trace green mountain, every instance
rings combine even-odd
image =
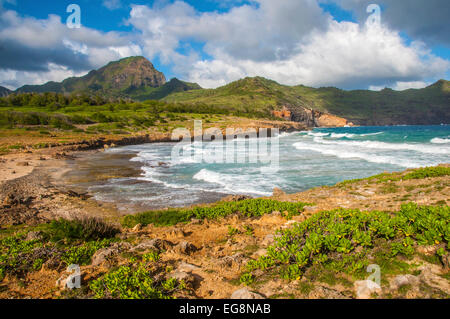
[[[12,91],[4,87],[0,86],[0,97],[3,97],[9,95],[11,92],[12,94]]]
[[[343,118],[357,125],[374,125],[433,124],[450,123],[450,81],[441,80],[424,89],[411,89],[403,91],[395,91],[388,88],[378,92],[366,90],[347,91],[334,88],[314,88],[303,86],[286,86],[261,77],[253,78],[245,78],[216,89],[205,89],[171,94],[163,99],[167,102],[214,106],[218,108],[230,108],[241,112],[257,111],[270,116],[275,111],[288,110],[290,119],[299,122],[304,122],[312,126],[320,126],[318,119],[332,115]]]
[[[198,84],[194,83],[185,82],[177,79],[178,78],[173,78],[168,82],[161,86],[157,88],[152,88],[144,87],[132,90],[128,92],[132,98],[139,101],[150,100],[159,100],[173,93],[180,92],[185,92],[185,91],[202,89]]]
[[[351,123],[359,125],[437,124],[450,122],[450,82],[441,80],[426,88],[401,91],[386,89],[378,92],[366,90],[347,91],[331,87],[318,89],[304,86],[287,86],[261,77],[245,78],[216,89],[202,89],[198,84],[181,81],[175,78],[167,82],[163,73],[155,69],[151,62],[143,57],[129,57],[109,64],[82,77],[69,78],[61,82],[49,82],[43,85],[27,85],[18,89],[15,93],[33,92],[82,93],[117,98],[130,98],[138,101],[151,100],[161,100],[172,103],[181,103],[204,109],[214,109],[223,113],[244,114],[269,118],[280,117],[303,123],[309,126],[340,126]],[[0,90],[0,94],[7,94],[9,90]]]
[[[105,66],[97,70],[93,70],[83,77],[75,77],[69,78],[61,82],[49,82],[43,85],[26,85],[18,89],[17,93],[35,92],[40,93],[46,92],[67,93],[80,92],[108,97],[122,97],[131,98],[136,100],[155,99],[160,99],[171,93],[202,88],[196,84],[184,82],[174,79],[167,83],[164,74],[158,71],[154,68],[153,64],[143,57],[132,57],[112,62]]]

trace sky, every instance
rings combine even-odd
[[[145,56],[169,79],[173,77],[197,83],[206,88],[215,88],[248,76],[262,76],[286,85],[305,85],[315,87],[332,86],[347,90],[356,89],[380,90],[387,87],[397,90],[425,87],[442,78],[450,79],[450,0],[178,0],[157,0],[151,1],[129,0],[0,0],[0,86],[15,89],[26,84],[43,84],[49,81],[59,81],[72,76],[81,76],[112,61],[131,56]],[[72,3],[80,7],[80,28],[75,28],[68,22],[76,22],[67,9]]]

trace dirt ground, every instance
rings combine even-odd
[[[246,262],[265,253],[267,246],[271,244],[277,231],[304,220],[316,212],[333,209],[338,207],[391,211],[397,210],[404,202],[415,202],[422,205],[447,204],[450,197],[450,177],[443,177],[385,183],[380,184],[363,181],[351,184],[331,187],[320,187],[296,194],[288,195],[276,189],[272,198],[280,201],[305,202],[314,204],[306,208],[305,213],[287,222],[278,211],[260,218],[245,219],[234,216],[222,220],[212,221],[200,221],[169,227],[155,227],[151,225],[131,230],[125,228],[121,235],[132,247],[152,239],[167,241],[168,249],[162,256],[163,261],[178,269],[188,268],[185,272],[194,277],[191,298],[229,298],[233,292],[242,287],[239,283],[239,276]],[[114,205],[96,202],[87,194],[80,194],[61,182],[61,176],[68,169],[67,160],[77,155],[57,148],[24,153],[0,156],[0,225],[36,224],[59,217],[70,218],[77,216],[91,216],[100,217],[116,223],[121,215]],[[5,279],[0,290],[0,298],[55,298],[63,293],[55,284],[65,270],[52,270],[44,268],[40,271],[31,273],[23,280]],[[332,287],[325,284],[316,285],[308,294],[300,293],[298,289],[299,282],[286,282],[279,279],[272,279],[258,288],[258,292],[265,297],[274,297],[293,296],[297,298],[351,298],[355,295],[350,287]],[[100,273],[107,271],[111,266],[107,263],[96,266],[82,266],[83,280],[94,277]],[[443,270],[424,263],[429,282],[443,274]],[[196,248],[188,253],[176,250],[185,241]],[[449,280],[441,280],[440,291],[450,294]],[[228,231],[229,226],[242,230],[240,234],[229,236]],[[252,235],[245,234],[246,225],[254,230]],[[120,264],[121,260],[119,256],[115,264]]]

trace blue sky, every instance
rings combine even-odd
[[[43,1],[29,0],[0,0],[0,24],[4,31],[0,38],[0,85],[15,88],[26,83],[39,84],[51,80],[62,80],[65,76],[80,75],[111,60],[137,54],[145,56],[169,78],[174,77],[199,83],[205,87],[216,87],[245,76],[261,75],[289,85],[334,86],[346,89],[380,89],[387,86],[397,89],[423,87],[442,77],[450,78],[450,37],[447,19],[450,6],[441,2],[439,7],[432,8],[434,0],[410,0],[411,5],[408,11],[393,0],[380,0],[382,29],[365,30],[365,21],[369,15],[363,0],[282,0],[278,1],[262,0],[249,1],[231,0],[178,1],[76,0]],[[74,2],[81,7],[82,30],[63,28],[67,18],[66,7]],[[60,22],[51,19],[51,15],[60,16]]]

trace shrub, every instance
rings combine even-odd
[[[402,206],[400,211],[395,214],[384,212],[362,212],[358,210],[341,209],[319,213],[307,220],[281,232],[274,245],[268,248],[267,255],[247,264],[247,274],[251,274],[256,269],[264,270],[275,269],[286,279],[298,279],[312,266],[323,267],[334,271],[357,275],[363,273],[369,262],[369,254],[375,255],[379,262],[390,266],[396,264],[392,258],[399,254],[410,256],[414,254],[416,245],[436,245],[445,244],[445,250],[439,250],[440,255],[448,253],[450,238],[450,206],[426,207],[420,207],[412,203]]]
[[[439,166],[437,167],[433,167],[421,168],[414,171],[405,175],[402,179],[404,180],[417,179],[421,179],[435,177],[439,177],[446,176],[450,175],[450,167],[445,167]]]
[[[155,262],[159,261],[161,257],[159,252],[151,250],[151,251],[147,253],[142,256],[144,262]]]
[[[89,241],[114,237],[119,231],[116,227],[97,218],[84,218],[80,219],[70,220],[61,219],[52,221],[48,226],[46,231],[52,241],[57,241],[66,240],[70,241],[77,240]]]
[[[107,239],[104,239],[99,241],[93,241],[84,243],[80,246],[75,246],[70,248],[62,255],[61,259],[68,265],[74,264],[81,265],[87,265],[91,263],[91,259],[97,250],[107,247],[111,244],[111,240]]]
[[[287,212],[287,219],[295,215],[299,215],[308,204],[302,203],[281,202],[268,199],[250,199],[236,202],[221,202],[212,206],[200,207],[196,207],[189,209],[178,209],[164,210],[145,212],[134,215],[128,215],[122,220],[122,224],[126,227],[133,227],[138,224],[146,225],[153,224],[156,226],[168,226],[188,222],[193,218],[202,219],[215,219],[228,216],[234,214],[239,214],[246,217],[259,217],[274,211]]]
[[[157,281],[153,273],[149,270],[145,264],[141,263],[137,265],[129,265],[123,266],[90,283],[90,288],[96,298],[129,299],[170,299],[172,294],[177,291],[184,288],[183,283],[173,279],[169,279]]]
[[[43,252],[35,251],[36,248],[42,247],[42,243],[36,240],[26,241],[23,236],[10,236],[0,240],[0,281],[2,281],[5,275],[8,273],[15,275],[21,275],[34,268],[36,268],[44,262],[43,258],[47,257],[47,251],[43,250]],[[35,258],[34,254],[38,257]],[[38,260],[40,260],[38,265]]]

